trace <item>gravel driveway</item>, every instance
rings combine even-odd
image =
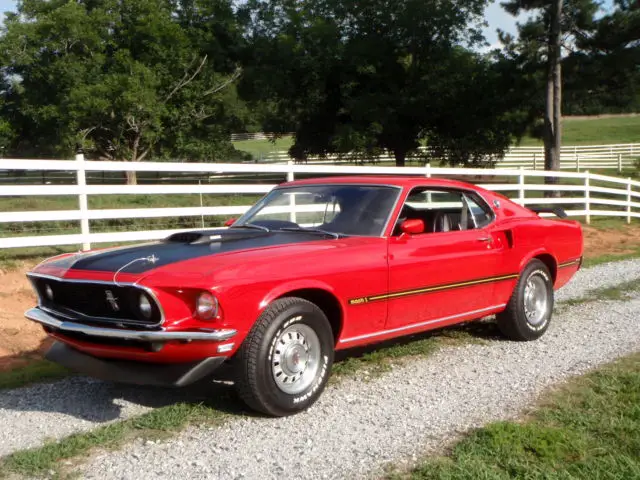
[[[527,344],[493,340],[487,345],[470,345],[443,350],[431,357],[414,361],[372,381],[347,380],[329,389],[310,411],[294,417],[279,420],[241,417],[232,420],[225,426],[212,429],[192,428],[161,444],[135,444],[122,451],[97,455],[81,474],[93,478],[138,478],[151,475],[234,478],[274,478],[286,475],[296,478],[341,477],[365,474],[381,467],[385,462],[411,460],[412,455],[442,444],[456,433],[489,421],[514,415],[530,402],[548,385],[640,348],[640,302],[640,298],[631,301],[580,305],[555,316],[550,329],[541,340]],[[46,438],[61,438],[74,432],[88,430],[98,425],[140,414],[152,408],[186,399],[197,400],[191,390],[165,390],[118,386],[82,378],[73,378],[58,382],[0,393],[0,422],[4,434],[0,439],[0,455],[42,444]],[[582,270],[570,284],[558,293],[558,300],[583,297],[593,288],[613,285],[640,277],[640,260],[629,260]]]
[[[123,451],[99,454],[80,472],[84,478],[105,479],[132,479],[156,477],[202,479],[354,478],[381,473],[385,463],[411,461],[426,450],[437,448],[462,431],[496,420],[512,417],[520,412],[550,385],[626,354],[640,349],[640,295],[629,301],[584,304],[567,310],[555,319],[552,327],[539,341],[527,343],[494,341],[487,345],[471,345],[443,350],[430,357],[412,362],[370,382],[350,380],[328,390],[317,404],[305,413],[284,419],[243,418],[219,428],[191,428],[169,441],[152,445],[137,443]]]

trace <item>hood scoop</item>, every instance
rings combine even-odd
[[[204,230],[180,232],[175,233],[166,238],[163,242],[168,243],[205,244],[203,243],[222,242],[252,238],[265,235],[265,232],[247,230],[219,229]]]
[[[164,240],[165,242],[170,243],[187,243],[191,244],[196,243],[203,243],[211,241],[210,239],[210,235],[206,235],[202,232],[196,232],[179,232],[171,235]]]

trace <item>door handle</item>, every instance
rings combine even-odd
[[[486,236],[488,237],[479,237],[478,236],[477,241],[484,242],[492,242],[492,237],[490,236]]]

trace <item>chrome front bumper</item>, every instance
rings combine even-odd
[[[96,337],[103,337],[150,342],[158,342],[174,340],[191,341],[224,341],[230,339],[236,334],[236,330],[230,329],[205,330],[197,331],[145,331],[118,329],[92,326],[64,320],[60,320],[52,315],[36,307],[25,312],[25,317],[30,320],[50,328],[61,332],[80,333]]]

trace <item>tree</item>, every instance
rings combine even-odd
[[[296,158],[314,155],[357,153],[363,158],[373,158],[384,151],[393,152],[397,166],[403,166],[408,158],[425,158],[426,152],[419,147],[427,141],[433,153],[454,163],[482,163],[504,151],[513,139],[524,132],[523,119],[513,93],[500,91],[498,85],[505,86],[503,63],[496,64],[462,46],[481,43],[480,27],[486,0],[454,0],[446,2],[425,2],[421,0],[313,0],[309,1],[277,0],[266,2],[254,0],[247,4],[250,36],[246,72],[240,91],[250,99],[270,98],[264,121],[270,131],[296,131],[295,142],[289,153]]]
[[[593,33],[576,38],[576,44],[571,53],[563,62],[567,80],[567,105],[573,113],[585,114],[602,113],[636,112],[640,110],[640,3],[624,0],[618,0],[609,12],[595,21]]]
[[[74,2],[62,0],[25,0],[18,3],[18,12],[7,16],[0,48],[6,50],[9,61],[6,73],[20,79],[20,85],[8,93],[7,98],[19,105],[15,118],[20,141],[16,148],[34,151],[38,154],[69,154],[78,144],[96,158],[136,162],[153,157],[188,157],[192,160],[225,158],[234,151],[228,136],[230,127],[238,123],[230,105],[235,99],[235,84],[242,71],[237,64],[237,49],[241,39],[230,1],[110,0],[81,0]],[[136,183],[135,173],[127,173],[128,183]]]
[[[545,155],[545,170],[560,170],[562,84],[561,67],[563,46],[568,46],[587,31],[593,28],[593,17],[598,7],[597,3],[592,0],[510,0],[502,4],[506,11],[515,16],[525,12],[533,13],[533,17],[519,27],[519,50],[523,56],[528,57],[527,61],[544,65],[545,77],[545,98],[544,119],[542,131]],[[512,38],[501,36],[507,43],[507,49],[515,50]],[[547,183],[557,183],[557,177],[547,177]]]

